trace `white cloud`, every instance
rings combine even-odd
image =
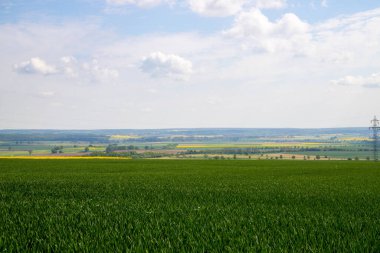
[[[249,11],[240,13],[235,19],[234,24],[231,29],[224,32],[224,34],[230,37],[240,39],[243,44],[248,47],[269,52],[284,51],[295,50],[299,53],[303,50],[310,38],[309,32],[310,26],[298,18],[295,14],[289,13],[283,15],[280,19],[275,22],[271,22],[259,9],[253,9]]]
[[[57,73],[57,70],[55,66],[47,64],[44,60],[38,57],[33,57],[31,59],[18,64],[15,64],[14,67],[15,70],[20,73],[33,74],[39,74],[46,75],[53,74]]]
[[[235,29],[228,39],[220,34],[190,33],[153,33],[113,36],[110,28],[93,26],[90,30],[84,23],[72,23],[68,25],[28,24],[14,24],[0,25],[0,48],[2,52],[0,60],[0,92],[2,127],[120,128],[169,127],[231,126],[248,127],[289,126],[293,127],[318,126],[324,127],[340,125],[353,126],[361,123],[356,117],[367,118],[362,112],[378,108],[380,89],[363,89],[361,84],[365,87],[376,87],[377,83],[361,81],[372,76],[363,73],[378,73],[380,65],[380,9],[352,15],[339,17],[314,25],[292,21],[292,16],[273,21],[259,13],[254,21],[240,30]],[[190,71],[176,71],[190,77],[188,85],[170,85],[170,80],[160,79],[147,80],[149,75],[175,78],[171,66],[159,57],[154,61],[149,52],[172,52],[191,60]],[[9,63],[17,63],[29,59],[31,55],[41,56],[49,65],[54,65],[59,74],[46,78],[42,75],[15,75],[11,70]],[[116,77],[119,70],[121,75],[111,85],[75,85],[79,83],[89,83],[99,78],[94,72],[104,77]],[[330,80],[344,77],[349,73],[353,75],[356,85],[348,86],[331,85]],[[313,110],[313,121],[305,123],[299,120],[299,115],[306,114]],[[143,56],[150,59],[155,67],[143,70],[141,60]],[[304,48],[316,50],[305,57],[293,57]],[[55,96],[42,98],[36,94],[40,91],[55,91]],[[141,108],[153,108],[155,112],[146,117],[141,117]],[[241,43],[251,48],[273,52],[268,54],[251,50],[240,50]],[[65,106],[54,108],[45,105],[53,101],[62,102]],[[274,121],[272,115],[278,115],[278,107],[284,112]],[[246,115],[255,111],[255,119]],[[77,106],[78,110],[71,110],[70,105]],[[294,21],[300,20],[294,15]]]
[[[82,66],[82,70],[84,70],[93,80],[100,81],[105,81],[109,80],[116,79],[119,77],[119,73],[117,70],[105,67],[101,67],[99,64],[98,60],[94,59],[89,63],[84,63]]]
[[[345,77],[338,80],[334,80],[330,82],[335,85],[352,86],[361,86],[367,88],[380,88],[380,73],[375,73],[369,76],[355,76],[349,75]]]
[[[285,0],[188,0],[188,4],[191,10],[201,15],[206,16],[211,16],[220,17],[231,16],[236,14],[242,11],[247,7],[255,7],[259,9],[276,9],[283,8],[287,5]]]
[[[62,73],[71,78],[75,78],[81,80],[81,79],[90,82],[96,81],[99,82],[104,82],[116,79],[119,77],[119,72],[115,69],[110,68],[101,66],[98,60],[94,59],[89,62],[82,62],[78,60],[72,56],[65,56],[60,58],[62,64],[60,68]]]
[[[328,6],[328,0],[321,0],[321,6],[327,8]]]
[[[338,64],[345,63],[345,71],[355,72],[352,70],[347,69],[349,62],[351,66],[359,66],[364,64],[368,67],[376,67],[377,65],[371,62],[380,52],[380,9],[375,9],[369,11],[358,13],[351,15],[338,17],[313,26],[312,28],[313,38],[313,43],[315,47],[315,55],[325,62]],[[369,69],[369,71],[375,72],[378,68],[376,69]]]
[[[219,17],[226,16],[230,16],[235,14],[239,12],[243,7],[243,6],[246,2],[246,0],[188,0],[188,3],[191,10],[201,15],[208,16],[215,16]]]
[[[65,56],[61,58],[62,67],[61,68],[63,73],[70,77],[76,77],[78,76],[77,65],[78,63],[75,57],[71,56]]]
[[[194,12],[203,16],[218,17],[223,17],[235,15],[243,10],[248,7],[250,8],[253,7],[260,9],[277,9],[286,7],[286,0],[185,0],[186,3],[190,10]],[[112,7],[115,7],[127,5],[135,5],[142,8],[149,8],[157,6],[163,4],[174,5],[179,0],[106,0],[107,4]]]
[[[118,6],[126,5],[130,4],[131,5],[136,5],[140,7],[146,8],[153,7],[159,5],[163,3],[170,3],[174,1],[168,0],[107,0],[106,2],[111,5]]]
[[[153,77],[166,77],[178,80],[187,80],[192,73],[193,72],[192,67],[192,63],[188,60],[185,59],[177,55],[173,54],[165,54],[161,52],[155,52],[148,56],[149,57],[144,57],[140,68],[144,72],[151,75]]]
[[[78,61],[75,57],[71,56],[65,56],[60,58],[60,63],[56,66],[50,65],[40,58],[36,57],[30,59],[19,64],[14,64],[14,69],[19,73],[48,75],[53,74],[62,74],[66,76],[71,78],[75,78],[82,81],[91,82],[95,81],[99,82],[103,82],[119,78],[119,73],[117,70],[107,67],[102,67],[98,60],[94,59],[89,62],[84,62]]]
[[[287,5],[285,0],[256,0],[255,4],[253,5],[257,8],[262,9],[278,9],[286,7],[286,5]]]

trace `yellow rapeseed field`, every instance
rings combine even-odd
[[[136,139],[140,138],[139,136],[129,135],[111,135],[110,138],[112,140],[125,140],[132,139]]]
[[[344,138],[339,138],[340,140],[345,141],[370,141],[371,139],[367,137],[342,137]]]

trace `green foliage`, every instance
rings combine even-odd
[[[106,153],[109,153],[117,151],[133,150],[137,150],[140,148],[137,146],[132,145],[124,146],[120,146],[116,144],[111,144],[106,147]]]
[[[54,146],[51,150],[51,152],[52,154],[63,153],[63,146]]]
[[[0,159],[0,252],[72,251],[83,252],[235,252],[273,252],[380,252],[380,215],[380,172],[378,164],[364,161],[353,162],[341,161],[280,161],[207,160],[200,161],[166,160],[25,160]]]

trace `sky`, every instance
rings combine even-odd
[[[288,128],[366,127],[375,114],[380,115],[380,1],[376,0],[112,0],[0,0],[0,129],[122,129],[234,127],[243,128]]]

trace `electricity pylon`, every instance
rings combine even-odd
[[[380,129],[380,122],[375,116],[373,120],[371,122],[372,126],[370,128],[373,132],[373,137],[372,135],[373,143],[373,153],[374,161],[378,161],[378,133]]]

